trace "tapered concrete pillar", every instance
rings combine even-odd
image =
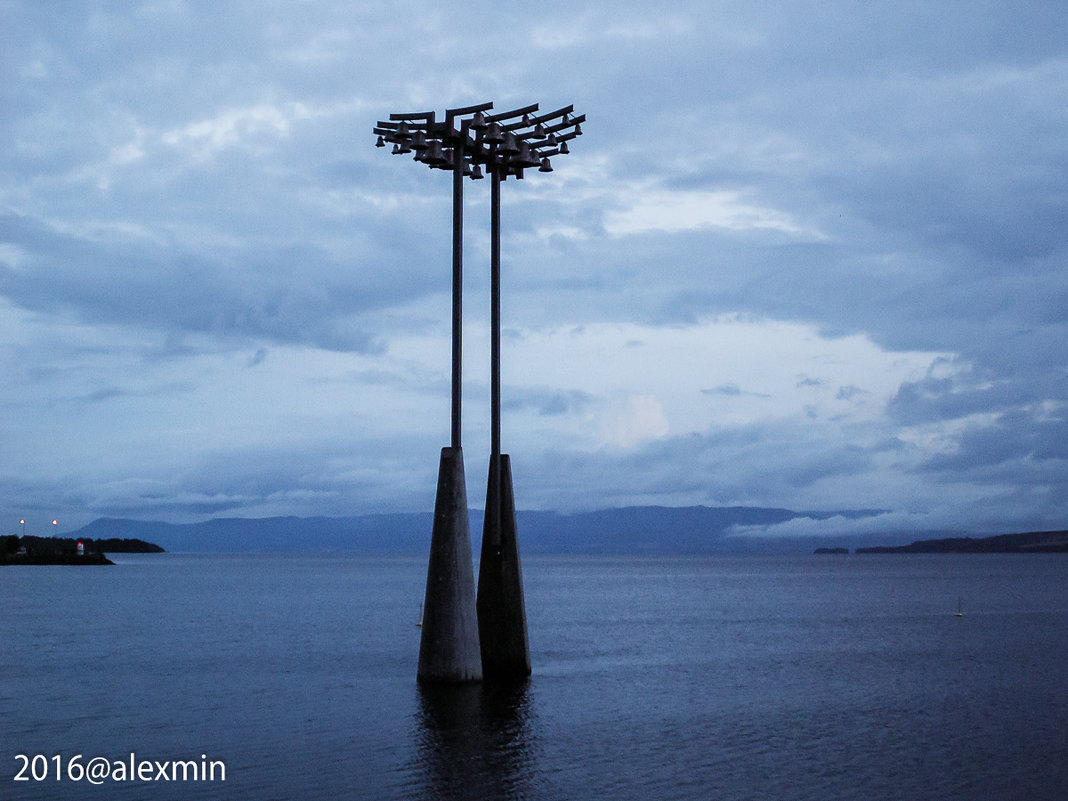
[[[456,683],[482,680],[483,673],[481,659],[462,448],[457,447],[442,448],[439,470],[431,546],[424,603],[417,679],[424,683]]]
[[[478,583],[477,606],[483,675],[488,680],[520,680],[530,676],[531,670],[521,568],[509,455],[491,456]]]

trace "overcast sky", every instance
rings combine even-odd
[[[813,0],[809,2],[425,3],[0,0],[0,513],[5,531],[69,530],[102,515],[185,522],[216,516],[329,515],[431,510],[440,448],[449,444],[450,176],[374,147],[373,125],[391,112],[437,110],[492,100],[499,111],[538,102],[545,111],[571,103],[589,120],[553,171],[503,185],[503,448],[512,455],[517,506],[565,511],[642,504],[887,510],[868,520],[796,521],[776,533],[963,528],[979,533],[1068,526],[1068,5],[1052,2]],[[466,183],[464,446],[470,506],[482,508],[488,452],[488,181]]]

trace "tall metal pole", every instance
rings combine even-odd
[[[491,456],[489,469],[487,499],[483,536],[488,545],[482,551],[498,559],[501,549],[501,370],[501,343],[500,336],[501,314],[500,290],[501,276],[500,251],[500,193],[502,180],[499,168],[492,168],[491,173],[491,231],[490,244],[491,266],[491,305]]]
[[[501,321],[500,288],[500,194],[501,178],[499,169],[492,169],[491,189],[491,325],[491,451],[494,458],[501,454],[501,421],[500,408],[501,390],[500,383],[501,361],[500,325]]]
[[[453,171],[453,194],[452,271],[453,275],[452,294],[452,360],[451,447],[458,450],[461,446],[462,314],[462,290],[463,270],[462,266],[463,212],[463,163],[464,149],[462,137],[455,148],[455,165]],[[463,123],[461,129],[465,138],[467,125]]]

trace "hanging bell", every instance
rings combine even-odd
[[[470,176],[472,180],[480,180],[484,178],[480,165],[476,164],[472,164]]]
[[[566,141],[562,141],[559,146],[559,154],[568,154],[569,152],[568,146]]]
[[[426,149],[423,153],[423,161],[432,167],[436,167],[442,165],[445,161],[440,142],[436,140],[432,140],[428,145]]]
[[[480,111],[475,113],[470,122],[470,126],[473,130],[480,131],[484,130],[487,126],[483,113]]]
[[[512,133],[506,133],[504,137],[500,152],[507,156],[518,154],[519,150],[515,137]]]
[[[539,168],[539,172],[547,173],[553,171],[550,161],[548,157],[542,157]]]
[[[411,136],[409,127],[405,121],[401,121],[398,127],[395,135],[395,139],[402,142],[409,140]]]
[[[500,124],[494,121],[489,123],[486,128],[483,138],[484,141],[489,144],[501,144],[504,140]]]
[[[539,165],[539,158],[537,154],[533,153],[528,143],[524,141],[519,143],[519,151],[515,159],[516,163],[520,166],[525,167],[535,167]]]
[[[540,122],[536,124],[532,133],[532,138],[539,140],[545,139],[547,135],[544,126]]]
[[[414,150],[420,151],[424,150],[428,147],[426,140],[425,133],[420,130],[416,130],[412,136],[410,147]]]
[[[383,138],[380,134],[377,139],[376,146],[380,148],[385,146],[385,143]]]

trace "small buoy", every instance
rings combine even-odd
[[[961,606],[962,602],[962,598],[958,598],[958,609],[955,615],[955,617],[962,617],[963,615]]]

